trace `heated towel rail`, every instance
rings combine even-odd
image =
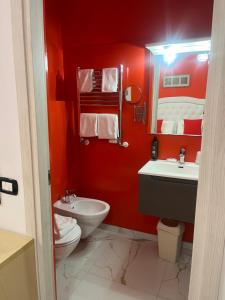
[[[118,71],[118,86],[116,92],[102,92],[102,69],[94,69],[93,76],[92,75],[93,83],[93,88],[91,92],[81,92],[79,88],[79,78],[78,74],[81,69],[79,66],[77,69],[77,93],[79,109],[79,114],[81,111],[85,111],[85,107],[94,107],[99,108],[108,107],[115,108],[118,114],[119,122],[119,132],[118,143],[120,146],[127,147],[129,143],[125,142],[122,142],[122,126],[123,116],[122,117],[123,108],[123,65],[120,65],[117,67]]]

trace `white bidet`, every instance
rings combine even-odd
[[[82,239],[86,238],[101,224],[108,214],[110,209],[110,205],[103,201],[95,199],[80,197],[74,197],[74,201],[71,203],[67,203],[63,200],[59,200],[54,203],[55,212],[65,216],[68,216],[76,219],[80,227],[82,232],[81,237]]]

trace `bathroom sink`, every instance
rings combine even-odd
[[[188,162],[184,163],[183,167],[181,169],[179,166],[178,162],[173,162],[165,160],[157,160],[155,161],[149,161],[138,171],[138,175],[139,174],[164,177],[171,178],[190,180],[196,180],[197,182],[199,175],[199,167],[197,164]]]
[[[142,213],[155,216],[162,218],[167,218],[185,222],[194,223],[195,215],[196,199],[198,182],[199,166],[194,163],[184,163],[181,169],[178,162],[173,162],[164,160],[148,161],[138,172],[139,188],[139,208]]]

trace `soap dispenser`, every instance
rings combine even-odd
[[[151,145],[151,156],[152,160],[157,160],[158,156],[158,141],[156,137],[154,137]]]

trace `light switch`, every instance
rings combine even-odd
[[[0,177],[0,193],[5,193],[11,195],[16,195],[14,196],[18,195],[18,184],[16,180],[14,179],[4,177]]]
[[[13,192],[13,186],[11,182],[4,182],[3,180],[2,184],[2,188],[4,191]]]

